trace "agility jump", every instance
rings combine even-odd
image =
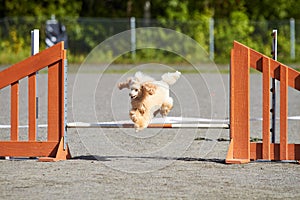
[[[70,158],[70,154],[64,137],[65,133],[65,127],[64,86],[65,77],[64,76],[66,53],[64,49],[64,43],[62,42],[33,56],[10,67],[0,72],[0,90],[7,86],[10,86],[11,92],[11,108],[10,141],[0,141],[0,156],[19,157],[40,157],[40,161],[55,161]],[[47,126],[48,128],[47,141],[37,141],[36,135],[37,131],[36,108],[36,72],[44,68],[48,68],[48,122]],[[19,129],[19,80],[20,80],[28,76],[28,141],[18,141]]]
[[[187,123],[183,120],[179,120],[167,123],[151,123],[147,128],[230,128],[230,137],[231,141],[226,159],[226,163],[246,163],[255,160],[261,159],[266,160],[300,160],[300,144],[287,144],[287,138],[288,102],[287,100],[288,86],[300,91],[300,73],[237,42],[234,42],[234,46],[231,52],[230,83],[230,122],[224,121],[217,123],[213,120],[202,119],[191,121]],[[65,136],[67,128],[93,128],[97,127],[108,128],[133,128],[133,123],[115,122],[93,123],[88,123],[76,122],[67,124],[65,117],[66,113],[65,98],[65,79],[64,75],[66,54],[63,42],[62,42],[0,72],[0,89],[10,85],[11,89],[11,108],[10,141],[0,141],[0,156],[23,157],[40,157],[40,161],[52,161],[63,160],[70,158],[70,154]],[[250,106],[249,71],[250,67],[264,73],[263,74],[263,143],[250,143]],[[36,130],[37,126],[36,117],[36,103],[35,99],[36,89],[35,73],[44,68],[48,68],[48,125],[48,141],[41,142],[36,140]],[[270,77],[280,80],[280,143],[276,144],[270,142]],[[29,110],[28,141],[18,141],[19,119],[19,80],[28,76],[28,108]]]
[[[226,160],[226,163],[246,163],[251,161],[249,160],[300,160],[300,144],[288,144],[288,86],[300,91],[300,74],[299,72],[256,51],[242,44],[235,41],[231,53],[230,78],[230,136],[231,140]],[[263,143],[250,143],[250,67],[263,73],[262,80],[263,101],[262,108],[262,127]],[[280,81],[280,143],[272,143],[270,139],[271,138],[270,131],[270,114],[271,110],[270,101],[270,77]]]

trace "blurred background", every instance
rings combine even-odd
[[[67,45],[69,63],[80,64],[92,49],[107,38],[131,28],[152,27],[162,27],[172,29],[188,35],[199,43],[207,52],[211,60],[218,64],[228,64],[233,40],[237,40],[254,49],[271,57],[271,34],[273,29],[278,29],[278,61],[288,63],[297,68],[297,63],[300,63],[300,0],[255,0],[251,1],[243,0],[55,0],[51,1],[45,0],[0,0],[0,65],[6,65],[15,63],[29,56],[31,51],[30,40],[30,31],[34,29],[40,29],[40,51],[48,47],[46,43],[48,39],[48,46],[64,39]],[[138,63],[148,61],[158,61],[168,63],[182,62],[170,54],[163,52],[147,50],[138,50],[135,57],[125,55],[118,59],[118,63]]]

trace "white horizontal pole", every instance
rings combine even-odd
[[[182,128],[201,129],[229,129],[229,124],[169,124],[171,123],[163,124],[157,123],[152,123],[150,124],[149,124],[148,128]],[[67,128],[134,128],[134,124],[132,123],[92,123],[76,122],[72,122],[74,123],[69,123],[67,124]]]
[[[11,125],[0,125],[0,129],[10,129],[11,127]],[[40,124],[36,127],[41,128],[46,128],[49,126],[46,124]],[[19,125],[18,128],[29,128],[29,125]]]

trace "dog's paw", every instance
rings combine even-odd
[[[161,116],[164,117],[165,117],[169,114],[170,110],[171,109],[164,108],[163,107],[160,111]]]
[[[141,131],[146,128],[146,127],[138,125],[139,124],[135,124],[135,131],[136,133]]]
[[[146,108],[143,106],[142,105],[139,109],[140,114],[142,115],[146,112]]]
[[[130,115],[131,120],[135,123],[137,122],[138,118],[136,115],[136,112],[135,111],[131,111],[129,115]]]
[[[133,115],[130,117],[133,122],[136,123],[138,120],[138,118],[134,115]]]
[[[171,102],[163,103],[163,104],[160,109],[160,114],[164,117],[168,115],[171,110],[173,106],[172,101],[174,100],[170,99],[169,101]]]

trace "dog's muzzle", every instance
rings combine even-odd
[[[138,96],[136,95],[134,95],[130,94],[128,95],[132,98],[130,99],[134,99]]]

